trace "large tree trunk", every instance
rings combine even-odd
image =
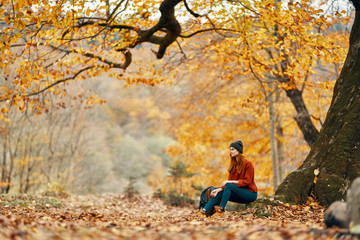
[[[334,88],[333,98],[325,121],[317,139],[312,146],[311,151],[302,165],[295,171],[289,174],[278,188],[275,195],[283,195],[288,202],[304,203],[312,191],[321,204],[327,206],[336,200],[344,199],[346,191],[351,182],[360,174],[360,0],[352,0],[356,10],[355,19],[350,36],[350,45],[347,57],[342,70]],[[319,174],[316,182],[314,172],[315,168],[319,170]]]

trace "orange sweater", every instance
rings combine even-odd
[[[258,190],[254,180],[254,168],[251,162],[247,160],[245,160],[244,168],[243,169],[240,174],[236,172],[232,173],[229,173],[229,174],[228,180],[238,180],[237,186],[243,188],[250,190],[252,192],[257,192]],[[223,189],[225,188],[223,187],[222,187]]]

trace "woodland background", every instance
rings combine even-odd
[[[244,144],[244,154],[255,165],[255,179],[261,196],[271,195],[284,177],[299,166],[308,154],[310,148],[299,129],[295,119],[297,114],[284,90],[296,86],[300,89],[313,123],[320,129],[331,100],[333,88],[348,50],[348,41],[354,10],[350,2],[328,1],[324,4],[312,5],[311,1],[287,1],[288,5],[279,10],[272,1],[260,1],[257,11],[261,11],[263,19],[253,22],[235,11],[226,12],[223,7],[213,8],[217,18],[208,21],[187,16],[185,11],[180,11],[178,20],[190,30],[212,24],[238,32],[219,30],[207,31],[189,38],[182,38],[170,46],[162,59],[154,59],[154,45],[145,42],[131,49],[132,63],[126,70],[112,69],[94,69],[85,75],[47,89],[45,93],[40,90],[51,83],[71,68],[73,72],[89,63],[85,56],[60,58],[53,51],[44,57],[37,59],[46,49],[31,50],[37,44],[23,36],[30,33],[13,34],[9,48],[5,42],[10,39],[6,30],[6,19],[2,21],[1,84],[0,146],[1,184],[2,193],[122,193],[131,185],[139,192],[147,194],[172,194],[180,198],[195,199],[200,190],[210,185],[218,185],[227,177],[228,147],[231,142],[241,139]],[[152,23],[156,20],[159,1],[143,1],[143,6],[135,1],[129,4],[129,8],[144,12],[139,19]],[[263,26],[272,25],[274,19],[283,20],[280,24],[286,32],[281,42],[275,32],[266,32]],[[286,70],[277,68],[281,62],[282,51],[286,51],[292,61]],[[120,32],[113,38],[119,42],[119,36],[126,36],[127,40],[118,44],[126,45],[134,39],[130,32]],[[192,2],[192,10],[204,13],[213,2],[209,1],[203,7]],[[289,83],[276,82],[276,76],[290,76],[293,80]],[[93,40],[82,46],[105,45],[106,41]],[[96,10],[88,7],[87,16],[96,16]],[[96,49],[99,53],[118,59],[112,55]],[[23,96],[19,93],[28,91],[35,93]],[[275,150],[271,145],[275,140],[277,146]],[[52,19],[54,26],[60,21]]]

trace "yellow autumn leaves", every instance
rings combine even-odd
[[[245,142],[246,156],[256,165],[257,179],[261,190],[268,193],[272,191],[270,182],[272,177],[269,147],[269,119],[267,95],[276,95],[277,122],[284,135],[277,135],[279,145],[284,145],[283,176],[297,165],[308,148],[301,142],[297,150],[292,147],[302,139],[293,118],[295,114],[292,106],[281,91],[297,88],[304,90],[303,95],[314,118],[318,127],[329,103],[334,80],[345,55],[348,36],[345,25],[351,16],[346,12],[334,12],[332,17],[309,1],[285,2],[272,0],[231,2],[217,1],[200,1],[187,3],[192,10],[207,15],[201,18],[194,18],[187,12],[183,3],[176,7],[176,13],[182,25],[183,37],[198,31],[215,28],[189,38],[180,38],[170,46],[164,59],[157,61],[152,53],[142,50],[155,48],[147,44],[140,45],[137,50],[141,58],[134,60],[126,72],[113,66],[127,60],[122,51],[136,44],[138,31],[150,29],[158,19],[160,1],[134,1],[127,3],[117,0],[107,5],[107,1],[98,1],[91,6],[84,0],[75,0],[70,3],[66,1],[1,1],[0,18],[5,24],[1,30],[0,53],[0,65],[2,72],[0,86],[0,121],[5,120],[10,109],[34,111],[39,114],[48,108],[49,100],[54,95],[64,98],[70,97],[66,89],[67,84],[74,84],[78,81],[106,75],[124,82],[126,86],[143,84],[154,86],[164,83],[175,83],[173,96],[178,98],[173,107],[179,114],[169,114],[173,132],[169,133],[178,142],[167,150],[174,162],[181,161],[185,163],[189,171],[198,173],[184,180],[184,186],[218,184],[226,175],[228,156],[227,150],[230,142],[241,138]],[[91,96],[77,96],[77,100],[92,104],[101,104],[107,102],[95,94]],[[120,25],[130,26],[125,29],[115,29]],[[106,18],[115,9],[111,19]],[[158,115],[153,109],[149,114]],[[61,103],[61,109],[67,106]],[[340,26],[339,31],[334,26]]]

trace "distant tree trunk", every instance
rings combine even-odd
[[[273,178],[273,184],[274,190],[276,190],[280,183],[279,165],[278,158],[278,151],[276,133],[276,121],[275,102],[275,97],[274,97],[276,89],[273,85],[274,85],[270,80],[269,84],[269,88],[273,90],[272,92],[267,95],[267,99],[269,106],[270,129],[270,135],[271,155],[272,160]]]
[[[5,191],[6,177],[7,179],[6,172],[6,166],[7,150],[7,134],[3,134],[3,136],[2,138],[4,139],[3,144],[3,152],[2,156],[1,171],[1,193],[4,193]]]
[[[284,178],[284,173],[283,169],[285,157],[284,150],[284,145],[283,141],[284,137],[282,124],[281,121],[281,116],[278,114],[276,117],[276,129],[277,149],[278,161],[279,181],[280,183]],[[276,88],[276,102],[279,102],[281,90],[277,87]]]
[[[311,151],[302,165],[295,171],[288,175],[276,191],[276,195],[283,195],[288,202],[304,203],[312,191],[322,205],[328,206],[336,200],[344,199],[346,191],[351,182],[360,174],[360,0],[352,0],[356,10],[355,20],[351,31],[349,51],[342,70],[334,88],[333,98],[324,123],[318,137],[312,146]],[[314,183],[314,170],[319,168],[319,174],[316,183]]]

